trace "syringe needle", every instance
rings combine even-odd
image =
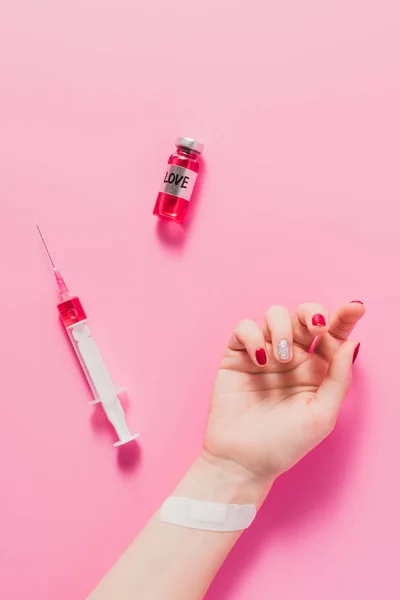
[[[49,250],[45,241],[42,233],[37,222],[35,222],[35,225],[37,229],[43,244],[49,259],[51,263],[54,270],[57,270],[49,251]]]
[[[59,292],[65,301],[67,295],[69,291],[61,274],[57,267],[55,265],[41,231],[39,227],[37,222],[35,222],[36,227],[40,236],[45,249],[52,266],[56,281]]]

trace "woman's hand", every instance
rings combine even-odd
[[[250,320],[241,321],[237,326],[227,347],[216,381],[211,401],[210,414],[204,446],[204,455],[208,461],[226,463],[244,468],[259,485],[267,488],[277,476],[290,468],[319,443],[333,430],[341,406],[351,381],[352,365],[358,353],[359,343],[347,340],[353,329],[366,311],[362,302],[354,301],[340,307],[331,320],[326,308],[318,304],[302,304],[292,317],[283,306],[273,306],[267,310],[263,329]],[[313,352],[308,351],[318,335],[318,342]]]
[[[239,323],[230,341],[215,383],[203,453],[194,463],[172,495],[219,503],[261,505],[277,475],[288,469],[329,434],[334,427],[339,409],[350,383],[352,364],[358,352],[359,344],[346,340],[365,310],[361,303],[354,302],[341,306],[330,322],[328,311],[318,304],[301,305],[292,318],[284,307],[276,306],[268,309],[262,331],[253,321],[243,321]],[[191,600],[203,598],[215,574],[242,532],[238,531],[217,532],[185,527],[162,522],[156,514],[89,598],[95,600],[140,598],[144,600],[163,597]],[[320,341],[312,353],[307,352],[317,336]]]

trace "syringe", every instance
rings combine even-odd
[[[119,439],[114,445],[116,448],[137,438],[139,434],[131,434],[127,425],[124,412],[118,397],[118,392],[113,383],[97,346],[88,327],[86,314],[78,297],[70,293],[60,272],[55,265],[37,222],[36,226],[52,266],[61,302],[57,306],[62,322],[65,327],[91,389],[95,399],[88,404],[101,403],[107,417],[114,428]]]

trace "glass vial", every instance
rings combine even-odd
[[[193,139],[186,137],[178,137],[175,143],[177,149],[175,153],[170,156],[167,167],[154,209],[152,213],[163,219],[183,224],[185,218],[199,169],[199,157],[204,148],[203,144]]]

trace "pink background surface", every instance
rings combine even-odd
[[[208,600],[398,598],[399,492],[398,478],[400,402],[395,378],[398,370],[397,309],[400,299],[397,271],[399,258],[400,10],[396,1],[200,1],[196,3],[115,0],[21,1],[0,3],[0,233],[2,342],[0,351],[2,408],[0,516],[0,596],[12,600],[83,600],[174,486],[199,450],[205,423],[209,393],[224,344],[235,322],[244,316],[261,320],[267,304],[320,300],[333,310],[339,302],[361,298],[369,311],[356,336],[362,343],[353,386],[337,429],[332,437],[277,483],[258,518],[231,555],[210,590]],[[86,406],[90,396],[58,320],[52,274],[32,222],[39,220],[60,268],[87,308],[94,333],[116,381],[130,391],[129,424],[142,433],[137,451],[117,454],[99,413]],[[167,159],[177,134],[196,136],[206,144],[203,173],[189,223],[182,229],[162,226],[151,213]]]

